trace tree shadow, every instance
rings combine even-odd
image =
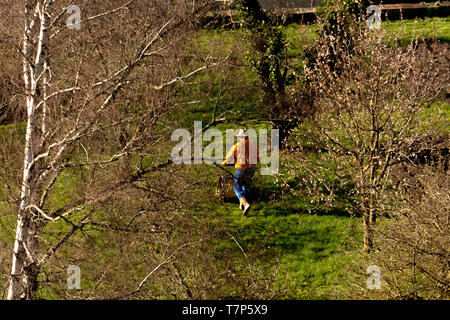
[[[274,216],[279,216],[300,215],[304,214],[324,216],[325,215],[329,216],[350,217],[351,215],[347,207],[351,201],[348,189],[336,190],[335,193],[337,197],[335,201],[336,205],[330,208],[329,206],[321,208],[316,205],[311,204],[309,197],[304,197],[304,198],[295,196],[283,195],[280,187],[276,187],[264,185],[257,185],[253,184],[250,190],[250,195],[247,199],[253,206],[253,215]]]

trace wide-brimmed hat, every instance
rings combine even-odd
[[[248,137],[248,134],[242,129],[240,129],[237,135],[237,137]]]

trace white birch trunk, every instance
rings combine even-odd
[[[18,214],[11,272],[11,277],[7,299],[32,299],[36,298],[38,267],[37,263],[39,244],[38,236],[43,225],[38,218],[38,212],[31,208],[39,205],[39,190],[32,185],[33,178],[38,170],[38,166],[34,158],[39,141],[39,130],[45,129],[44,117],[46,110],[42,109],[39,113],[37,109],[35,97],[41,85],[46,86],[44,72],[45,72],[48,36],[47,32],[48,19],[44,7],[40,7],[38,2],[35,12],[35,16],[29,23],[28,8],[25,8],[25,26],[23,42],[23,62],[24,82],[26,94],[27,125],[26,129],[23,172],[19,210]],[[31,31],[31,26],[34,22],[36,17],[39,17],[40,25],[39,38],[36,53],[34,71],[28,61],[30,45],[29,38]]]

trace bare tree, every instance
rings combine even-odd
[[[315,154],[313,161],[315,165],[311,173],[318,176],[332,172],[337,178],[338,184],[349,180],[354,186],[354,210],[363,216],[364,238],[364,251],[370,251],[374,248],[373,231],[377,216],[380,212],[378,202],[386,189],[391,167],[399,160],[399,152],[406,143],[406,138],[428,133],[432,135],[439,130],[439,112],[425,112],[442,88],[445,82],[437,67],[438,58],[446,55],[446,51],[429,49],[414,42],[405,47],[390,47],[383,39],[383,32],[358,27],[365,22],[360,20],[350,26],[348,32],[352,33],[352,46],[343,39],[336,39],[337,35],[331,35],[318,40],[316,44],[318,54],[317,65],[305,69],[306,77],[317,94],[314,110],[305,129],[304,141],[313,142],[315,147],[323,152]],[[326,58],[330,54],[329,50],[334,50],[333,54],[340,57],[332,69]],[[325,193],[334,196],[335,188],[329,187]]]
[[[63,3],[49,0],[19,2],[11,1],[2,2],[4,22],[1,28],[11,48],[15,48],[17,54],[11,61],[22,74],[21,95],[26,104],[25,132],[22,142],[24,151],[20,182],[14,186],[15,179],[2,179],[10,195],[9,202],[17,207],[17,223],[8,295],[8,299],[35,299],[38,286],[38,276],[44,264],[76,231],[81,229],[93,213],[93,204],[106,201],[115,193],[141,178],[147,173],[164,167],[167,163],[145,166],[142,160],[148,147],[162,138],[154,133],[162,114],[171,110],[169,104],[171,88],[176,84],[218,62],[210,58],[203,61],[194,60],[189,64],[192,70],[180,72],[184,62],[182,46],[186,34],[196,26],[197,17],[205,7],[205,2],[173,1],[169,4],[165,1],[104,1],[95,5],[88,1],[67,1]],[[63,220],[71,229],[47,249],[46,253],[41,252],[41,235],[46,225]],[[77,182],[61,190],[61,182],[69,173],[77,173]],[[5,167],[18,168],[6,153],[1,157]],[[63,203],[55,202],[55,195],[62,193],[69,198]],[[80,8],[80,22],[75,19]],[[17,141],[10,141],[12,147]],[[118,169],[111,171],[112,166]]]

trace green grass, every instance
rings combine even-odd
[[[417,37],[419,39],[436,39],[443,42],[450,42],[450,16],[446,17],[427,17],[423,18],[388,21],[382,21],[382,29],[386,30],[385,38],[388,40],[392,40],[398,37],[401,44],[406,44]],[[290,24],[285,29],[286,35],[290,45],[287,53],[295,54],[302,50],[303,46],[307,43],[312,43],[317,36],[317,29],[316,25],[308,25]]]
[[[402,44],[406,44],[417,37],[419,39],[436,39],[443,42],[450,42],[450,16],[441,18],[437,17],[418,19],[414,19],[391,21],[382,22],[382,28],[386,30],[386,37],[391,38],[399,37]]]
[[[416,135],[417,134],[423,133],[431,130],[439,133],[446,134],[450,133],[449,125],[448,125],[450,117],[450,104],[442,101],[435,101],[427,108],[425,108],[420,112],[418,116],[420,120],[420,125],[415,131]],[[430,119],[437,119],[431,122]]]
[[[311,214],[292,211],[288,208],[273,210],[260,203],[254,206],[248,217],[243,217],[235,205],[226,205],[223,209],[228,211],[230,227],[241,236],[243,249],[254,250],[262,246],[275,252],[280,252],[281,282],[286,274],[288,290],[284,298],[299,299],[317,299],[332,298],[335,287],[339,286],[339,277],[345,274],[344,265],[350,260],[344,249],[349,247],[351,233],[357,231],[360,225],[358,218],[351,219],[348,215],[320,214]],[[269,263],[275,263],[269,259]]]

